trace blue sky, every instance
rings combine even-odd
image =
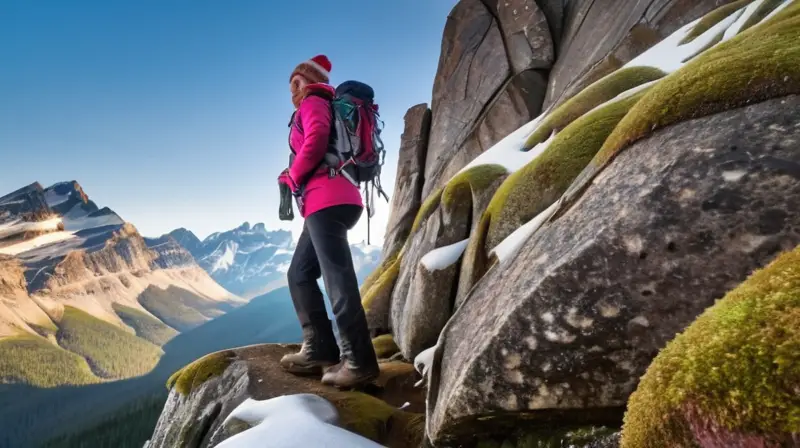
[[[109,206],[150,237],[184,226],[203,237],[212,232],[232,228],[244,221],[266,223],[269,228],[290,228],[297,234],[303,223],[298,217],[292,224],[277,220],[277,176],[288,160],[287,123],[292,110],[287,79],[297,63],[323,52],[332,60],[331,83],[357,78],[374,86],[385,124],[384,137],[389,154],[383,181],[392,189],[404,112],[414,104],[429,102],[446,19],[456,0],[365,1],[147,0],[125,1],[1,0],[0,7],[0,195],[37,180],[45,186],[63,180],[77,180],[99,206]],[[373,239],[380,240],[389,214],[385,205],[373,221]],[[365,218],[350,236],[356,242],[366,236]]]

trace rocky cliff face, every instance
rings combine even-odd
[[[453,10],[446,25],[431,107],[419,104],[408,111],[384,260],[361,288],[377,352],[396,343],[397,357],[421,366],[426,386],[425,445],[440,447],[511,446],[651,447],[670,439],[675,446],[777,446],[798,441],[800,426],[784,419],[785,409],[796,408],[796,361],[797,334],[789,329],[799,308],[793,264],[800,240],[800,55],[800,1],[682,1],[461,1]],[[726,376],[735,371],[748,371],[748,380]],[[751,314],[762,323],[744,325]]]

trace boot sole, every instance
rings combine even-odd
[[[323,382],[323,384],[336,388],[340,390],[346,390],[367,388],[375,383],[373,382],[379,378],[379,374],[375,374],[373,375],[367,376],[360,378],[354,382],[346,384],[338,384],[334,382]]]

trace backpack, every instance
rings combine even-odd
[[[369,245],[369,220],[374,214],[374,190],[388,202],[388,196],[382,188],[380,180],[381,169],[385,159],[385,149],[380,135],[382,130],[378,106],[374,101],[374,90],[368,84],[350,80],[337,86],[333,99],[314,91],[310,92],[326,99],[331,103],[332,121],[328,149],[321,165],[327,167],[330,178],[340,174],[354,185],[364,190],[368,222],[368,231],[367,242]],[[290,125],[294,124],[302,133],[302,127],[293,113]]]

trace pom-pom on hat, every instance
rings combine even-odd
[[[324,55],[317,55],[310,59],[301,63],[295,68],[290,77],[290,81],[295,75],[299,74],[306,78],[311,83],[329,83],[329,76],[332,66],[328,58]]]

